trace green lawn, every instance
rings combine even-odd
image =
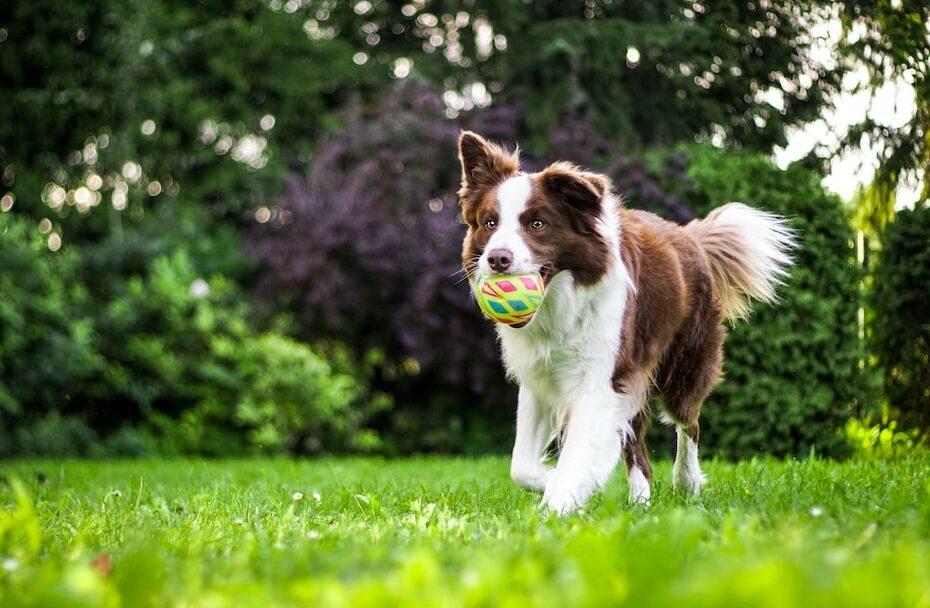
[[[710,482],[700,500],[689,500],[671,493],[669,463],[657,465],[658,481],[651,508],[627,507],[622,475],[582,514],[561,520],[536,509],[537,498],[510,484],[505,459],[340,459],[300,462],[282,460],[0,463],[0,606],[248,606],[309,605],[563,606],[567,604],[650,606],[930,606],[930,458],[900,462],[760,461],[705,464]]]

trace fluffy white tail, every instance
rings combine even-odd
[[[783,283],[792,262],[791,252],[798,246],[795,234],[783,217],[738,203],[730,203],[714,210],[704,219],[691,222],[684,228],[698,239],[709,259],[715,292],[720,302],[724,316],[728,319],[746,318],[749,314],[751,299],[756,299],[769,303],[776,302],[776,287]]]

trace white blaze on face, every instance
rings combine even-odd
[[[531,178],[527,175],[523,174],[507,179],[498,186],[497,193],[499,215],[496,228],[488,242],[479,260],[479,272],[484,275],[494,274],[487,259],[488,253],[496,249],[505,249],[511,253],[513,261],[506,273],[515,274],[533,273],[539,271],[539,266],[533,262],[531,253],[524,239],[519,217],[524,211],[531,194],[532,185]]]

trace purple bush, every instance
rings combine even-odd
[[[406,450],[458,444],[449,432],[467,433],[470,413],[488,422],[512,419],[511,390],[503,381],[493,332],[472,301],[460,269],[460,249],[465,227],[459,218],[456,197],[460,172],[455,148],[461,128],[471,128],[510,146],[520,139],[523,112],[519,103],[494,106],[453,121],[445,117],[441,96],[421,86],[407,83],[388,91],[374,105],[351,104],[343,114],[344,127],[321,141],[305,175],[291,176],[285,193],[271,210],[259,210],[245,237],[247,249],[264,261],[258,288],[262,295],[293,313],[304,339],[340,339],[361,354],[373,348],[385,354],[389,363],[380,374],[383,387],[394,393],[398,406],[388,425],[419,431]],[[560,157],[609,173],[633,204],[661,210],[680,220],[690,219],[690,209],[660,187],[657,182],[641,162],[628,158],[580,117],[569,117],[551,129],[548,151],[523,150],[525,167],[536,169]],[[672,161],[666,170],[683,172]]]

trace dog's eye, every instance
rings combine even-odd
[[[534,219],[531,223],[531,227],[535,230],[541,230],[545,225],[545,224],[542,220],[538,219]]]
[[[496,220],[490,219],[485,221],[485,227],[489,230],[493,230],[495,229],[497,224]]]

